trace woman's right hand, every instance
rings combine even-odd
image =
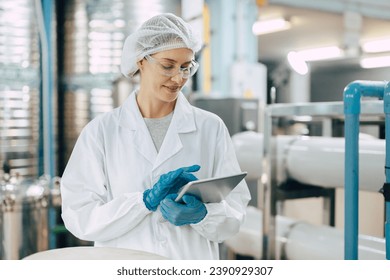
[[[144,202],[147,208],[152,211],[155,211],[162,200],[169,194],[173,193],[177,193],[180,188],[186,184],[191,181],[197,180],[197,177],[192,174],[192,172],[196,172],[200,169],[200,165],[192,165],[192,166],[180,168],[162,175],[160,177],[157,183],[150,189],[145,190],[143,197]]]

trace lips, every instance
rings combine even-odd
[[[176,91],[180,89],[180,87],[178,86],[166,86],[166,88],[167,88],[171,91]]]

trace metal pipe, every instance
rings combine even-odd
[[[343,188],[344,175],[343,162],[345,155],[345,139],[338,137],[304,137],[288,135],[280,135],[274,138],[254,132],[244,132],[233,135],[232,139],[239,163],[243,170],[248,171],[248,177],[252,180],[261,178],[266,196],[259,196],[258,202],[264,202],[257,207],[265,210],[261,237],[262,241],[261,251],[264,258],[272,259],[280,257],[278,249],[275,221],[272,203],[271,192],[277,182],[282,182],[287,179],[286,176],[305,184],[319,186],[327,188]],[[360,190],[376,192],[375,188],[383,184],[382,169],[385,158],[385,143],[383,139],[368,138],[359,140],[360,176]],[[267,140],[264,144],[265,156],[268,158],[263,158],[263,141]],[[271,133],[267,124],[265,133]],[[323,176],[323,174],[333,174],[333,176]],[[265,163],[263,172],[261,162]],[[273,174],[275,170],[279,171],[277,175]]]
[[[263,154],[258,156],[258,160],[262,162],[263,170],[258,170],[258,174],[261,175],[260,184],[258,184],[259,192],[262,191],[262,199],[257,201],[263,201],[263,204],[259,203],[259,208],[264,209],[263,229],[262,242],[264,246],[262,248],[265,258],[270,259],[276,255],[275,249],[275,228],[274,223],[276,212],[274,211],[276,206],[274,205],[275,201],[274,189],[277,185],[278,180],[275,175],[280,173],[275,169],[281,169],[274,165],[280,165],[282,162],[275,159],[276,149],[271,140],[272,134],[272,124],[273,118],[297,116],[321,116],[327,118],[331,116],[344,116],[344,106],[343,102],[325,102],[323,103],[291,104],[274,104],[267,107],[264,116],[264,139]],[[368,100],[360,105],[360,99],[357,106],[361,106],[362,114],[369,115],[376,115],[383,113],[383,104],[379,101]],[[340,182],[337,186],[325,185],[319,185],[326,187],[344,187]],[[365,95],[371,96],[371,91],[366,91]],[[282,168],[284,172],[288,170]],[[379,155],[374,155],[375,158]]]
[[[341,137],[321,137],[313,136],[309,137],[289,136],[278,136],[277,143],[284,146],[284,155],[280,155],[280,162],[286,164],[282,168],[283,173],[279,175],[281,181],[287,180],[286,173],[292,179],[304,184],[318,186],[326,188],[344,188],[344,169],[345,147],[345,139]],[[374,138],[364,138],[359,136],[359,191],[378,192],[378,187],[382,185],[384,180],[383,167],[385,160],[385,140]],[[283,138],[286,138],[285,143],[288,143],[283,145]],[[332,176],[324,176],[324,174],[332,174]],[[288,139],[293,139],[288,142]]]
[[[359,140],[358,142],[359,128],[360,100],[362,96],[366,96],[383,98],[385,82],[367,81],[354,81],[346,86],[344,93],[345,135],[345,224],[344,249],[345,259],[349,260],[358,259],[358,218],[359,166]]]
[[[322,225],[314,225],[287,217],[278,215],[276,217],[276,250],[284,259],[293,260],[343,260],[343,231],[334,227]],[[263,259],[261,238],[262,232],[262,224],[263,214],[261,210],[250,205],[247,210],[247,216],[245,221],[238,234],[224,242],[234,253],[246,256],[251,256],[257,259]],[[359,237],[359,254],[361,259],[366,260],[385,260],[385,240],[382,238],[360,234]]]
[[[347,114],[345,120],[345,207],[345,242],[344,246],[345,250],[345,259],[357,259],[358,255],[357,246],[358,242],[357,238],[358,234],[358,201],[359,179],[358,175],[359,165],[359,153],[354,151],[359,150],[358,143],[358,132],[359,120],[357,114]]]
[[[272,145],[278,147],[272,157],[276,159],[275,162],[276,166],[271,166],[271,168],[275,167],[277,171],[277,181],[279,184],[290,178],[304,184],[317,186],[327,188],[344,188],[344,169],[345,147],[345,139],[340,137],[301,136],[291,135],[278,135],[271,139]],[[359,168],[359,191],[378,192],[378,188],[384,183],[383,163],[385,162],[385,140],[372,137],[359,137],[359,157],[360,161]],[[245,180],[256,180],[260,179],[263,173],[263,143],[266,138],[262,133],[258,133],[251,131],[234,134],[232,138],[236,153],[241,169],[249,172]],[[270,142],[267,147],[267,152],[271,147]],[[324,176],[324,174],[332,174],[332,176]],[[262,210],[262,204],[257,207]]]
[[[383,100],[384,100],[385,125],[386,152],[385,168],[386,182],[388,184],[390,183],[390,82],[387,82],[385,88]],[[385,200],[385,227],[386,249],[386,259],[390,261],[390,200],[389,193],[384,190]],[[385,184],[384,188],[390,189],[390,185]]]
[[[52,44],[52,24],[53,18],[52,16],[54,7],[53,5],[54,1],[48,0],[37,0],[35,1],[36,7],[37,19],[39,30],[41,45],[42,67],[42,112],[43,110],[42,119],[43,149],[43,173],[53,178],[55,176],[54,147],[53,111],[54,78],[54,73],[53,66],[54,58]],[[55,211],[51,209],[49,212],[49,219],[50,229],[56,223],[55,218]],[[49,247],[54,248],[56,243],[55,236],[50,234],[49,243]]]
[[[264,132],[263,159],[262,157],[263,171],[264,175],[261,179],[263,186],[262,193],[263,191],[263,201],[261,206],[260,200],[258,201],[259,205],[259,209],[262,206],[264,215],[262,221],[262,254],[264,258],[269,260],[275,258],[274,252],[275,254],[276,240],[276,236],[275,217],[272,213],[272,191],[273,187],[272,182],[272,178],[275,176],[272,176],[272,147],[271,143],[272,131],[272,118],[270,110],[266,109],[265,111]],[[258,189],[258,193],[262,192],[261,191],[261,186],[259,183]]]
[[[52,127],[53,115],[52,108],[53,104],[52,97],[54,91],[53,80],[54,78],[52,65],[54,60],[52,45],[52,16],[53,2],[49,0],[43,0],[43,2],[36,0],[36,11],[38,16],[37,20],[38,24],[41,43],[42,69],[42,105],[43,113],[42,117],[43,129],[43,157],[44,173],[54,178],[54,151],[53,146],[54,140],[53,125]]]

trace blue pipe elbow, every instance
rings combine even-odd
[[[383,81],[372,81],[356,80],[347,85],[344,90],[344,114],[360,114],[360,100],[362,96],[371,97],[376,97],[382,100],[384,93],[384,89],[387,83]]]
[[[360,102],[361,94],[360,96],[361,88],[361,81],[354,81],[347,85],[344,90],[344,113],[347,114],[360,114]]]

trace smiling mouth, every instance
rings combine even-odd
[[[168,89],[172,91],[176,91],[180,89],[180,87],[169,87],[167,86]]]

